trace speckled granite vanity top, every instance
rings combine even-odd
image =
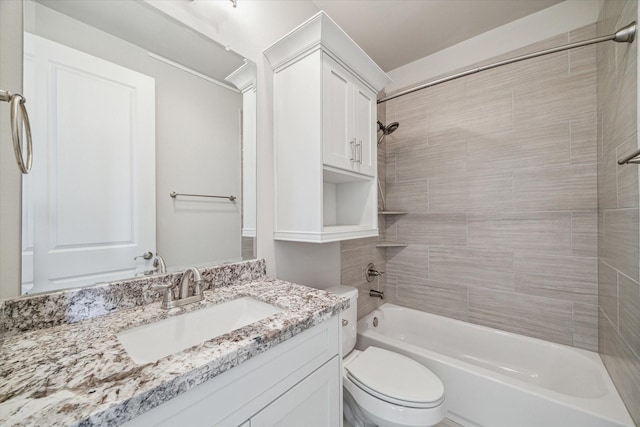
[[[0,352],[0,426],[19,425],[118,425],[204,382],[337,314],[348,306],[348,300],[325,292],[290,283],[249,274],[240,284],[210,283],[203,302],[169,310],[160,309],[160,301],[129,307],[119,308],[112,313],[72,323],[63,322],[56,326],[29,330],[6,322],[8,303],[3,301],[5,335]],[[209,304],[227,301],[246,295],[283,308],[282,312],[199,345],[148,364],[135,365],[114,335],[119,331],[203,307]]]

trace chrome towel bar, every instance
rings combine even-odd
[[[629,155],[617,161],[618,165],[629,164],[640,164],[640,150],[635,151]]]
[[[232,195],[228,196],[209,195],[195,194],[179,193],[175,192],[171,192],[169,197],[175,198],[179,196],[199,197],[212,198],[220,198],[227,199],[232,202],[236,200],[236,197]]]
[[[23,174],[28,174],[32,166],[33,154],[32,139],[29,119],[25,105],[26,100],[21,94],[12,94],[8,91],[0,90],[0,101],[9,102],[10,106],[11,131],[15,156],[19,168]],[[22,130],[22,125],[24,127],[27,143],[27,153],[26,164],[23,157]]]

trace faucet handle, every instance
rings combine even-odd
[[[369,263],[366,268],[365,273],[365,277],[367,281],[368,282],[374,281],[372,280],[374,279],[372,278],[381,276],[386,273],[385,272],[376,270],[375,266],[373,263]]]
[[[176,284],[155,284],[150,287],[153,289],[164,289],[164,294],[161,306],[163,308],[169,308],[173,305],[174,299],[174,294],[173,290]]]

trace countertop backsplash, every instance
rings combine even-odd
[[[108,314],[124,309],[148,304],[160,300],[162,296],[162,289],[153,288],[157,285],[176,284],[180,279],[184,271],[169,273],[58,291],[21,297],[0,301],[0,328],[3,337],[12,335],[16,333],[74,323]],[[266,276],[266,264],[264,258],[203,268],[200,268],[202,279],[202,289],[207,290],[232,284],[241,284],[262,279]]]

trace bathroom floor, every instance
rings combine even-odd
[[[446,419],[444,420],[435,427],[461,427],[463,426],[459,424],[448,419]]]
[[[442,422],[435,426],[436,427],[462,427],[461,425],[450,420],[446,419],[442,421]],[[354,427],[350,424],[349,424],[345,419],[343,427]]]

